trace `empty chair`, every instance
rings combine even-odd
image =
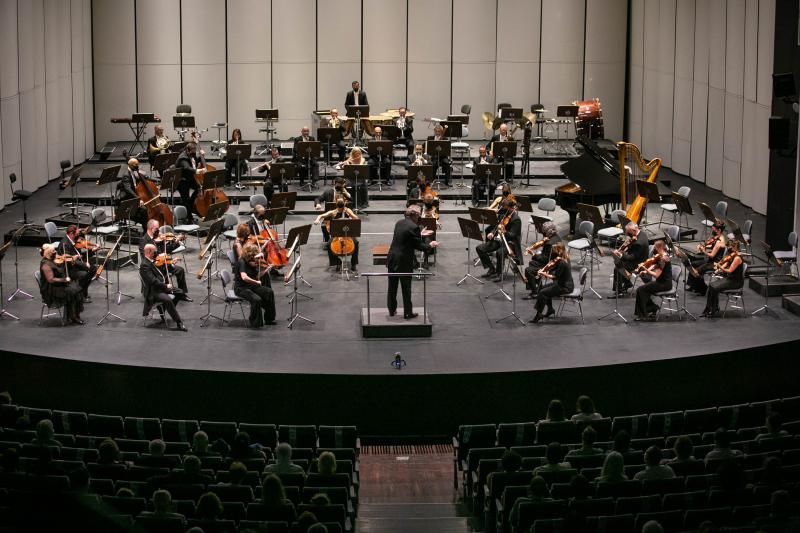
[[[187,115],[192,113],[192,105],[188,104],[181,103],[176,106],[176,110],[175,113],[179,115]]]
[[[223,226],[224,230],[223,235],[228,241],[230,245],[236,237],[236,227],[239,221],[237,215],[230,213],[226,213],[223,217]]]
[[[563,316],[563,312],[566,305],[569,302],[577,306],[582,324],[585,324],[582,309],[582,305],[588,274],[588,270],[586,267],[582,267],[579,274],[579,283],[574,288],[572,292],[567,294],[563,294],[559,296],[560,300],[559,306],[557,310],[556,316],[560,318]]]
[[[515,531],[528,531],[535,521],[539,519],[550,519],[559,518],[566,512],[566,501],[562,500],[555,500],[553,501],[531,502],[524,502],[519,505],[518,514],[518,525]]]
[[[641,512],[657,512],[661,510],[661,497],[657,494],[640,496],[624,496],[616,498],[615,514],[637,514]]]
[[[93,414],[88,414],[88,426],[89,434],[96,436],[119,437],[124,437],[125,435],[122,416],[113,416]]]
[[[55,246],[59,246],[59,240],[54,240],[58,232],[58,228],[54,222],[49,221],[44,223],[44,228],[49,242]]]
[[[163,437],[159,419],[153,418],[125,417],[124,426],[125,436],[131,439],[140,439],[151,440]]]
[[[665,214],[670,213],[673,217],[673,225],[679,225],[679,217],[682,215],[686,217],[686,225],[688,228],[688,215],[693,213],[690,211],[682,211],[676,203],[661,204],[662,213],[659,222],[659,227],[661,226]],[[688,186],[681,186],[676,193],[684,198],[688,199],[692,188]],[[687,201],[687,207],[691,208]]]
[[[198,240],[198,247],[201,247],[200,236],[200,226],[191,222],[187,223],[179,224],[176,222],[191,220],[189,215],[185,206],[181,205],[176,205],[174,208],[174,217],[176,224],[173,228],[175,233],[186,234],[194,233]]]
[[[458,433],[453,439],[453,444],[456,454],[456,459],[455,467],[460,468],[462,463],[467,457],[467,455],[472,448],[490,448],[495,446],[496,438],[496,428],[494,424],[484,424],[482,425],[463,425],[459,426]],[[457,487],[457,476],[454,470],[454,482]]]
[[[235,422],[200,421],[199,425],[201,430],[207,434],[210,442],[212,442],[218,439],[223,439],[229,444],[231,444],[238,430]]]
[[[696,491],[678,492],[664,494],[662,500],[662,511],[668,511],[686,509],[692,509],[705,507],[707,498],[705,489]]]
[[[587,533],[601,533],[605,532],[628,533],[632,533],[634,529],[635,516],[631,514],[626,514],[622,515],[598,516],[591,516],[586,518],[586,523],[584,531]],[[636,531],[640,531],[639,527]]]
[[[598,240],[606,240],[611,247],[614,241],[623,235],[624,231],[622,221],[619,217],[626,214],[625,210],[617,209],[610,214],[610,219],[613,225],[602,228],[597,231],[597,236]]]
[[[12,195],[12,201],[20,200],[23,204],[23,224],[28,224],[27,216],[26,203],[34,193],[30,191],[25,189],[20,189],[14,190],[14,185],[17,181],[17,177],[15,173],[10,173],[9,178]]]
[[[607,497],[613,497],[617,498],[621,496],[637,496],[641,495],[642,489],[642,483],[637,480],[623,480],[625,481],[613,482],[598,482],[596,489],[596,495],[598,498]]]
[[[594,257],[592,251],[591,252],[592,245],[590,241],[594,234],[594,223],[590,221],[581,221],[575,234],[581,237],[568,241],[567,245],[568,251],[576,250],[576,251],[580,252],[580,257],[579,264],[584,264],[587,256],[590,258],[590,265],[594,266]]]
[[[652,437],[681,434],[683,430],[684,415],[684,411],[672,411],[674,412],[655,413],[651,413],[648,418],[648,435]]]
[[[502,423],[498,425],[497,434],[497,444],[504,447],[533,445],[536,441],[536,434],[537,430],[535,422],[527,422],[525,423]]]
[[[709,408],[686,410],[684,414],[684,431],[692,433],[698,432],[713,431],[716,427],[717,410],[716,407]]]
[[[557,204],[554,198],[544,197],[537,202],[537,208],[545,214],[535,215],[539,218],[549,221],[553,221],[552,214],[556,208]],[[534,222],[533,215],[532,215],[526,231],[526,243],[528,240],[528,235],[531,225],[534,225],[535,237],[538,240],[539,235]]]
[[[60,411],[57,410],[52,412],[52,420],[56,433],[65,433],[86,434],[88,431],[88,417],[86,413],[82,412]]]
[[[316,428],[312,425],[280,425],[278,428],[278,438],[279,442],[288,442],[294,448],[316,448],[317,442]]]
[[[657,494],[662,495],[668,493],[673,493],[682,491],[684,486],[684,479],[681,477],[673,477],[675,478],[657,479],[647,479],[643,480],[643,494],[652,495]]]
[[[246,431],[250,436],[252,442],[258,443],[267,448],[274,449],[277,444],[277,439],[276,426],[273,424],[265,424],[239,423],[239,431]]]
[[[621,430],[625,429],[632,438],[645,437],[647,430],[648,416],[643,414],[642,415],[624,416],[618,416],[613,419],[612,428],[612,434],[615,435]]]
[[[542,421],[538,425],[537,443],[541,444],[548,444],[552,442],[558,442],[563,444],[568,443],[574,443],[579,442],[579,437],[576,423],[571,421],[562,421],[558,422]]]
[[[94,208],[91,212],[91,216],[93,228],[90,232],[101,237],[105,240],[108,235],[115,233],[119,230],[119,226],[115,224],[104,224],[108,216],[103,208]]]
[[[732,524],[732,515],[730,507],[720,507],[718,508],[696,509],[690,509],[686,511],[683,525],[684,529],[689,530],[695,529],[704,521],[709,520],[717,527]]]
[[[666,532],[682,531],[683,519],[683,512],[679,510],[652,512],[639,513],[636,517],[634,530],[638,532],[642,531],[642,526],[649,521],[654,520],[658,522],[663,527]]]
[[[358,441],[356,426],[330,426],[320,425],[318,429],[318,434],[319,446],[325,448],[356,448]]]
[[[196,420],[184,420],[162,419],[162,430],[165,441],[191,442],[193,435],[199,430],[199,426]]]
[[[675,243],[679,242],[680,238],[680,228],[675,225],[671,225],[664,228],[664,233]]]

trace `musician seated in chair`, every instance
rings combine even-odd
[[[719,296],[722,291],[728,291],[742,288],[744,284],[744,263],[739,253],[739,248],[740,244],[738,240],[734,239],[728,243],[728,255],[715,264],[714,275],[721,276],[712,280],[707,287],[707,303],[700,317],[712,317],[719,313]]]
[[[310,135],[310,130],[306,125],[301,130],[301,135],[297,137],[293,138],[294,143],[293,154],[293,160],[297,165],[299,181],[300,187],[304,186],[305,180],[308,176],[310,165],[311,171],[311,184],[316,187],[316,182],[319,177],[319,168],[317,162],[317,158],[318,154],[311,154],[310,163],[306,154],[298,152],[298,143],[314,141],[317,139]]]
[[[449,156],[445,156],[440,159],[433,155],[431,155],[432,164],[433,164],[434,179],[438,179],[437,177],[440,167],[444,176],[445,185],[450,186],[452,171],[452,160]],[[447,140],[444,134],[444,129],[441,124],[437,124],[434,129],[434,135],[428,136],[427,141],[442,141]]]
[[[57,262],[55,246],[49,243],[45,243],[40,250],[42,257],[40,264],[40,290],[43,302],[52,307],[63,306],[64,310],[64,319],[80,325],[85,324],[80,315],[83,310],[83,292],[77,281],[69,276],[73,263]]]
[[[533,299],[543,279],[537,277],[537,273],[552,259],[553,247],[557,244],[563,243],[561,237],[558,235],[556,225],[549,221],[542,224],[542,230],[543,238],[525,250],[525,254],[531,254],[538,249],[538,251],[531,259],[528,266],[525,270],[526,277],[528,281],[526,287],[530,292],[530,296],[524,296],[523,299]]]
[[[331,144],[330,149],[337,152],[339,161],[343,161],[346,157],[346,143],[344,139],[346,132],[345,123],[339,116],[339,111],[334,107],[330,112],[330,117],[328,120],[327,127],[336,128],[338,129],[341,135],[341,139],[335,144]],[[327,142],[324,146],[327,151]]]
[[[323,221],[327,221],[344,218],[357,220],[359,218],[351,209],[347,207],[344,199],[341,198],[337,200],[336,207],[331,210],[321,214],[315,219],[314,224],[318,225]],[[328,225],[322,225],[323,237],[328,243],[328,247],[329,267],[335,267],[338,273],[341,269],[341,259],[331,250],[330,235]],[[359,244],[358,239],[353,238],[354,246],[354,250],[350,257],[351,271],[355,273],[357,270]]]
[[[488,202],[487,183],[487,179],[478,179],[476,175],[472,182],[472,199],[473,207],[482,201]],[[478,169],[478,165],[485,164],[490,164],[494,163],[494,159],[488,155],[487,147],[483,146],[479,146],[479,155],[473,161],[472,173],[477,175]],[[490,176],[488,186],[489,191],[494,191],[498,184]]]
[[[194,207],[194,203],[198,193],[198,186],[195,175],[199,169],[205,168],[205,161],[201,154],[198,154],[198,148],[196,143],[190,142],[179,156],[176,162],[176,168],[181,169],[181,178],[177,186],[181,200],[181,204],[185,206],[187,210],[188,222],[192,222],[191,217],[191,213],[195,211]]]
[[[492,150],[492,144],[495,142],[499,142],[514,141],[513,137],[510,135],[508,125],[504,123],[500,125],[499,129],[497,134],[493,135],[489,142],[487,143],[486,148],[489,152],[490,156],[493,157],[495,163],[505,164],[505,176],[501,177],[506,183],[512,183],[514,176],[514,162],[513,157],[505,158],[503,157],[502,153],[494,153]]]
[[[657,240],[654,245],[652,257],[639,264],[636,270],[645,282],[637,288],[635,311],[637,321],[654,319],[659,308],[652,299],[653,294],[670,290],[672,286],[672,272],[669,255],[664,240]]]
[[[315,198],[314,207],[316,211],[323,211],[326,204],[329,203],[334,203],[338,201],[338,199],[343,198],[346,202],[351,199],[351,195],[346,189],[346,180],[343,178],[336,178],[332,187],[323,191],[320,195]],[[326,233],[323,229],[323,235]],[[327,243],[327,238],[325,240]]]
[[[614,273],[613,290],[621,294],[631,288],[633,284],[629,279],[630,273],[634,271],[639,264],[646,260],[649,254],[649,241],[646,232],[642,231],[636,223],[630,222],[626,226],[624,230],[629,239],[618,249],[612,252],[614,259],[615,268]]]
[[[249,323],[250,327],[258,328],[264,325],[274,325],[276,312],[275,308],[274,293],[271,285],[270,276],[266,274],[267,268],[263,265],[264,257],[256,245],[246,244],[235,268],[235,276],[234,291],[236,295],[247,300],[250,304],[250,310]]]
[[[538,292],[535,306],[536,314],[530,322],[536,323],[555,314],[552,302],[553,297],[571,293],[575,289],[571,271],[569,255],[563,243],[559,242],[552,246],[552,259],[537,271],[536,275],[540,280],[547,279],[552,283],[544,285]],[[543,314],[545,306],[548,310]]]
[[[353,147],[348,158],[334,166],[338,170],[342,170],[345,166],[356,165],[368,165],[367,161],[364,157],[362,151],[359,147]],[[368,198],[368,190],[366,182],[357,178],[355,186],[356,193],[354,195],[355,199],[357,202],[357,208],[362,208],[369,205]],[[362,171],[359,175],[362,178],[366,177]]]
[[[176,290],[162,270],[155,265],[156,253],[156,244],[148,244],[143,247],[143,254],[139,269],[143,285],[143,292],[145,300],[143,311],[143,316],[147,316],[153,306],[161,306],[176,323],[176,328],[181,331],[188,331],[179,314],[172,296],[175,294]]]
[[[165,153],[170,145],[170,141],[164,132],[163,125],[157,124],[154,127],[154,135],[148,139],[148,144],[147,148],[148,156],[148,161],[151,166],[154,164],[156,156]]]
[[[375,154],[369,156],[369,160],[371,184],[376,184],[379,180],[388,184],[391,179],[391,158],[392,156],[391,151],[389,153]],[[372,140],[377,141],[389,140],[382,135],[382,127],[376,126],[373,131],[374,135]]]
[[[503,273],[503,262],[508,255],[508,251],[502,239],[503,235],[514,256],[512,259],[521,261],[521,220],[516,211],[516,201],[506,197],[502,201],[498,217],[498,225],[486,227],[486,241],[477,246],[476,250],[482,264],[488,270],[482,277],[489,278],[493,281],[501,281]],[[497,263],[492,262],[491,253],[496,253]]]
[[[226,159],[225,165],[226,167],[226,186],[229,186],[235,183],[236,179],[236,159]],[[244,144],[242,138],[242,134],[240,129],[237,128],[233,130],[231,138],[228,142],[228,145]],[[240,172],[240,176],[245,176],[248,167],[247,160],[239,160]]]
[[[404,145],[409,153],[410,153],[414,145],[413,133],[414,129],[413,124],[413,117],[408,117],[406,108],[402,106],[398,109],[399,117],[394,121],[400,132],[400,137],[397,139],[396,144]]]
[[[259,236],[263,252],[269,239],[262,236],[262,231],[267,230],[275,231],[271,222],[267,215],[267,208],[260,204],[258,204],[254,207],[252,216],[248,222],[251,235]],[[282,277],[280,270],[282,267],[276,264],[270,271],[270,275],[274,277]]]
[[[698,245],[695,253],[688,253],[690,262],[689,274],[687,280],[687,289],[702,295],[706,295],[707,285],[704,278],[705,273],[714,270],[714,264],[720,261],[725,254],[727,243],[724,233],[725,226],[723,222],[716,220],[711,229],[711,235],[705,242]]]
[[[156,245],[157,255],[165,254],[168,256],[181,245],[181,240],[185,239],[185,236],[167,235],[160,235],[160,223],[156,220],[152,219],[147,222],[147,228],[145,234],[140,238],[139,247],[140,256],[144,256],[145,247],[149,244]],[[178,287],[182,291],[180,297],[188,302],[194,301],[188,294],[185,269],[177,264],[169,264],[165,262],[163,267],[165,276],[168,270],[170,276],[174,277]]]
[[[263,193],[266,197],[269,205],[271,205],[271,199],[276,187],[279,192],[288,192],[288,182],[278,175],[273,176],[271,170],[272,164],[277,163],[283,163],[290,162],[291,159],[280,155],[280,150],[278,146],[272,145],[270,156],[268,160],[254,168],[255,171],[267,173],[267,177],[264,182],[263,189]]]
[[[515,199],[511,191],[511,187],[508,183],[504,183],[501,187],[501,194],[494,199],[488,208],[496,211],[499,210],[501,203],[503,199],[508,198]]]
[[[146,175],[139,170],[139,161],[135,158],[128,159],[128,169],[126,173],[122,175],[116,187],[114,202],[117,207],[124,201],[139,197],[136,191],[136,186],[140,181],[149,179]],[[142,229],[145,230],[147,221],[147,211],[140,199],[138,207],[132,211],[129,219],[142,225]]]
[[[416,166],[432,165],[432,163],[429,155],[424,153],[423,146],[422,144],[415,144],[413,150],[408,155],[408,163],[407,167]],[[420,199],[422,189],[420,186],[420,180],[412,174],[407,181],[407,199]]]
[[[90,284],[94,279],[97,270],[97,266],[91,263],[91,256],[87,257],[86,252],[81,253],[82,250],[88,249],[91,255],[98,247],[85,240],[81,231],[75,225],[71,225],[67,228],[65,238],[58,244],[58,254],[72,257],[73,261],[69,264],[71,278],[77,281],[82,290],[85,303],[90,303],[91,299],[88,295],[88,288]],[[81,250],[77,249],[81,246]]]

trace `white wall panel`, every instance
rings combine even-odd
[[[495,78],[496,65],[495,61],[497,53],[496,46],[497,39],[494,31],[486,31],[487,27],[496,26],[497,7],[495,2],[480,0],[456,0],[454,3],[453,26],[458,29],[453,36],[453,64],[452,113],[460,112],[462,104],[472,104],[470,124],[480,125],[482,110],[493,108],[496,102],[495,93],[495,83],[489,82]],[[528,109],[531,101],[517,101],[512,104]]]
[[[360,80],[361,74],[361,0],[340,0],[336,2],[318,2],[317,23],[317,65],[318,71],[317,102],[315,107],[322,109],[342,106],[346,92],[350,89],[352,80]],[[371,97],[371,93],[365,86],[364,91]],[[369,46],[373,43],[364,41],[365,46]],[[358,17],[353,18],[353,13],[359,13]],[[381,40],[377,35],[374,40]],[[374,108],[375,112],[383,109]]]
[[[757,194],[755,188],[758,181],[757,177],[759,173],[758,165],[758,144],[755,138],[755,128],[747,126],[755,124],[757,104],[755,102],[745,99],[743,107],[743,122],[746,126],[743,128],[742,137],[741,184],[740,197],[741,202],[752,207],[755,198]]]
[[[745,28],[744,41],[744,55],[743,84],[744,96],[747,100],[756,101],[758,66],[758,12],[759,0],[746,0]]]
[[[452,15],[450,2],[431,2],[423,0],[409,0],[409,19],[408,24],[409,40],[408,63],[408,106],[415,111],[418,122],[417,129],[422,125],[418,118],[436,116],[443,118],[449,113],[451,88],[450,79],[450,63],[451,23]]]
[[[543,63],[541,67],[541,102],[550,112],[550,116],[555,116],[556,106],[569,104],[580,96],[582,91],[583,67],[580,63]]]
[[[768,119],[770,115],[770,107],[759,105],[756,106],[756,118],[754,122],[757,157],[756,172],[754,177],[755,183],[753,189],[755,192],[751,206],[755,211],[766,215],[767,207],[767,199],[769,167],[770,151],[768,147]]]
[[[226,46],[225,31],[221,26],[225,19],[225,0],[181,0],[182,49],[183,59],[183,95],[184,103],[191,104],[198,128],[206,129],[216,122],[227,122],[226,97]],[[211,130],[207,133],[216,135],[216,130]],[[208,134],[206,140],[212,137]]]
[[[226,89],[225,64],[191,65],[184,64],[183,71],[183,90],[185,103],[191,103],[193,113],[196,118],[197,127],[201,129],[209,128],[216,122],[227,123],[226,102]],[[210,129],[208,133],[204,134],[204,138],[208,140],[212,138],[216,139],[217,129]],[[221,134],[226,134],[224,129]]]
[[[177,135],[174,131],[172,121],[177,105],[180,101],[180,66],[172,64],[140,64],[138,68],[139,91],[138,106],[140,112],[153,112],[161,118],[165,133],[173,139],[177,139]],[[143,139],[147,139],[154,134],[154,124],[149,124]],[[193,113],[195,106],[193,102],[187,102],[193,104]],[[202,126],[198,122],[198,127]]]
[[[706,181],[706,158],[707,118],[709,89],[707,84],[695,81],[693,86],[692,107],[691,156],[691,162],[690,175],[695,179],[701,182]]]
[[[706,155],[706,184],[712,188],[720,190],[722,186],[723,135],[725,127],[724,104],[724,91],[710,86],[708,98],[708,121]]]
[[[305,125],[310,125],[311,112],[314,106],[315,94],[315,70],[313,62],[303,63],[281,63],[275,62],[273,66],[273,74],[274,106],[280,110],[280,120],[276,125],[277,130],[276,137],[282,139],[299,135],[300,128]]]
[[[4,50],[0,57],[0,98],[5,98],[17,94],[19,86],[18,73],[17,24],[17,0],[0,0],[0,45],[0,50]]]
[[[625,62],[615,62],[613,63],[587,63],[585,67],[584,95],[586,99],[600,98],[602,105],[604,128],[606,139],[621,140],[623,129],[624,103],[625,93]]]
[[[710,34],[708,28],[710,13],[710,2],[704,1],[697,1],[695,4],[695,18],[696,22],[694,36],[694,72],[693,77],[696,82],[708,83],[709,75]]]
[[[70,149],[73,163],[86,160],[85,144],[86,130],[83,73],[85,67],[84,60],[84,23],[87,0],[72,0],[69,5],[70,11],[70,37],[68,45],[70,49],[70,82],[71,126],[72,132]],[[86,31],[90,33],[88,27]]]
[[[6,176],[12,172],[16,173],[19,180],[16,186],[18,188],[25,187],[22,183],[21,165],[20,110],[20,100],[19,95],[0,99],[0,126],[2,130],[2,141],[3,175]]]
[[[0,173],[5,181],[8,175],[5,170],[2,147],[3,147],[2,122],[2,100],[0,100]],[[0,187],[0,210],[6,205],[6,202],[11,200],[11,195],[10,188],[4,187]],[[0,6],[0,14],[2,14],[2,6]]]
[[[757,102],[765,106],[771,106],[772,100],[772,80],[771,76],[773,67],[774,37],[775,0],[759,0],[759,10],[758,21],[759,25],[758,34],[758,61]]]
[[[641,147],[642,143],[643,103],[644,75],[644,0],[631,0],[630,43],[630,69],[628,99],[628,138],[623,140],[631,142]]]
[[[584,39],[581,31],[573,31],[584,26],[585,0],[543,0],[542,11],[542,39],[541,62],[546,63],[564,62],[566,63],[583,61],[584,53]]]
[[[690,172],[690,158],[692,131],[692,99],[693,85],[692,81],[684,78],[676,78],[674,89],[674,119],[672,131],[673,136],[672,159],[672,170],[689,176]]]
[[[725,72],[726,64],[725,60],[726,48],[726,4],[725,0],[709,0],[707,26],[707,30],[709,33],[709,60],[708,69],[710,86],[715,88],[724,89],[725,85]]]
[[[742,134],[743,102],[742,97],[730,94],[725,95],[725,126],[723,138],[723,182],[722,191],[725,195],[738,199],[740,194],[741,164]]]
[[[453,113],[459,113],[462,104],[470,104],[472,108],[469,127],[469,138],[481,138],[483,128],[481,115],[483,110],[493,109],[495,102],[494,88],[492,84],[476,83],[476,80],[490,80],[495,76],[495,63],[453,63]]]
[[[395,108],[406,104],[406,2],[398,2],[394,0],[371,0],[363,3],[363,36],[365,45],[363,51],[363,75],[362,86],[369,97],[372,108],[377,111],[389,108]],[[334,100],[337,107],[343,106],[345,94],[350,85],[340,88]],[[320,101],[320,105],[324,107],[324,102]]]
[[[745,0],[728,0],[727,4],[726,29],[725,84],[726,92],[741,96],[743,92],[744,68],[745,20]]]
[[[259,0],[238,0],[235,5],[237,9],[227,9],[228,41],[228,118],[230,134],[235,127],[241,129],[245,140],[260,140],[264,136],[258,132],[259,124],[255,123],[254,109],[259,108],[269,108],[271,96],[270,74],[271,42],[271,22],[270,3]]]

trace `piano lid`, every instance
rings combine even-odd
[[[607,151],[601,148],[593,141],[584,136],[579,136],[578,140],[585,150],[581,156],[569,160],[561,165],[561,170],[568,179],[581,187],[584,194],[599,195],[619,194],[619,172],[616,159],[611,156]]]

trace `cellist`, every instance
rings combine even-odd
[[[190,219],[194,203],[197,196],[198,188],[195,175],[199,169],[205,168],[205,161],[198,152],[196,143],[190,141],[178,158],[175,167],[181,169],[181,177],[177,187],[181,198],[181,203],[186,207],[187,215]]]
[[[314,224],[319,225],[323,220],[329,225],[330,220],[346,218],[356,220],[359,218],[346,204],[344,199],[341,198],[337,200],[335,209],[322,213],[315,219]],[[327,247],[329,260],[329,266],[336,267],[337,272],[341,271],[341,262],[339,257],[332,250],[332,244],[335,239],[331,238]],[[351,272],[357,273],[359,243],[356,238],[352,238],[354,245],[354,250],[350,256]],[[330,232],[329,226],[327,231]]]
[[[135,158],[128,159],[128,170],[120,179],[117,185],[114,200],[115,205],[118,206],[124,201],[139,197],[136,191],[136,185],[142,180],[148,180],[147,176],[139,170],[139,161]],[[146,230],[147,218],[147,211],[140,199],[139,205],[131,214],[131,220],[142,225],[143,230]]]
[[[254,240],[272,265],[271,275],[277,277],[281,276],[280,269],[287,263],[286,250],[282,248],[279,239],[278,234],[269,220],[266,216],[267,209],[262,204],[257,204],[253,211],[253,215],[250,220],[248,225]]]

